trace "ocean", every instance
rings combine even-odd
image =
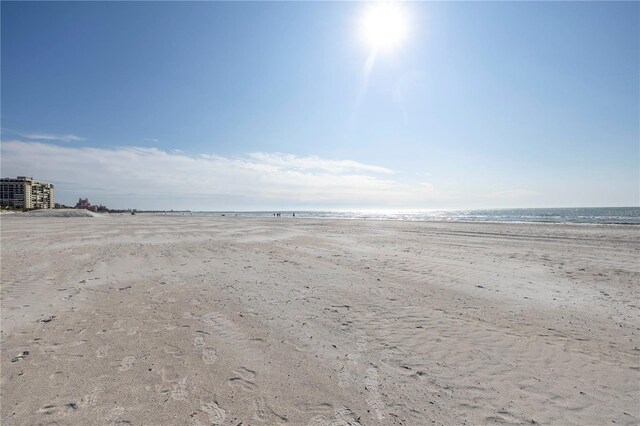
[[[281,213],[281,217],[292,217],[294,212],[297,218],[344,219],[384,220],[421,221],[478,222],[548,223],[607,224],[640,225],[640,207],[602,207],[600,208],[529,208],[507,209],[473,209],[411,210],[355,210],[297,211],[291,210],[269,211],[199,211],[166,213],[171,214],[207,216],[269,217],[273,217],[274,213]]]

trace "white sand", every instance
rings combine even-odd
[[[106,214],[102,214],[83,209],[42,209],[38,210],[34,210],[25,212],[16,213],[20,216],[33,217],[104,217]]]
[[[640,376],[639,327],[640,227],[423,223],[143,216],[108,216],[101,220],[42,218],[9,215],[1,218],[2,254],[2,424],[230,424],[384,425],[521,423],[566,424],[640,424]]]

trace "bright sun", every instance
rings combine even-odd
[[[386,1],[382,1],[371,4],[362,17],[360,24],[360,33],[365,42],[373,49],[377,51],[386,51],[394,49],[402,43],[406,37],[408,32],[408,25],[405,13],[397,3]]]

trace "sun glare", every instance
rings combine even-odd
[[[379,51],[386,51],[394,49],[404,41],[408,32],[408,23],[405,13],[397,2],[381,1],[371,4],[362,17],[360,28],[361,36],[365,42],[373,49]]]

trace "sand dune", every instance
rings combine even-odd
[[[593,226],[384,222],[141,216],[113,216],[99,220],[43,218],[10,215],[2,218],[2,424],[187,424],[191,425],[286,424],[318,425],[469,424],[640,424],[639,292],[640,228],[620,226]]]
[[[41,209],[18,213],[19,216],[34,217],[100,217],[104,217],[106,214],[102,214],[83,209]]]

